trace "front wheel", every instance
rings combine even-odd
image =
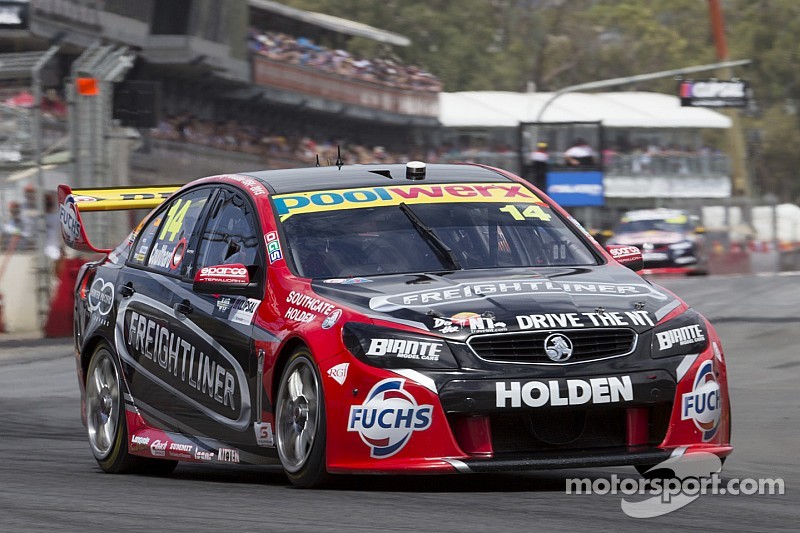
[[[329,475],[326,469],[326,423],[324,401],[320,379],[310,353],[306,348],[299,348],[292,354],[281,377],[276,405],[276,446],[281,463],[290,481],[296,486],[306,488],[318,487],[327,481]]]
[[[100,344],[92,356],[87,373],[86,384],[86,399],[85,403],[88,437],[92,452],[101,469],[109,473],[126,473],[137,472],[161,475],[169,474],[177,465],[176,461],[152,459],[134,456],[128,452],[128,435],[123,399],[123,387],[120,370],[114,356],[106,344]]]

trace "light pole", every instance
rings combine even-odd
[[[630,84],[639,82],[678,76],[700,72],[715,70],[721,68],[728,68],[747,65],[752,61],[748,59],[743,60],[725,61],[711,64],[701,65],[637,75],[596,81],[569,86],[558,90],[548,99],[540,109],[535,119],[536,123],[541,121],[545,112],[554,101],[561,96],[568,93],[584,90],[590,90]]]

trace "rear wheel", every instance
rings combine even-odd
[[[329,475],[326,469],[325,453],[326,445],[326,424],[324,403],[321,382],[314,363],[308,350],[301,347],[292,354],[281,377],[276,406],[276,442],[278,454],[282,465],[291,482],[296,486],[306,488],[318,487],[328,480]]]
[[[86,384],[86,400],[85,404],[88,438],[92,452],[102,470],[109,473],[125,473],[138,472],[159,475],[167,475],[176,467],[177,461],[151,459],[134,456],[128,452],[128,433],[125,418],[121,372],[114,356],[106,344],[100,344],[92,356],[87,373]]]

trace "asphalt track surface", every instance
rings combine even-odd
[[[565,495],[566,478],[639,478],[632,467],[484,475],[432,477],[347,477],[333,489],[312,491],[294,489],[278,469],[212,465],[180,465],[170,478],[102,474],[92,457],[80,420],[73,360],[66,342],[18,346],[5,342],[0,351],[0,531],[111,531],[115,532],[176,531],[537,531],[713,530],[744,531],[798,530],[800,519],[800,348],[800,275],[669,279],[660,281],[714,321],[725,346],[733,404],[734,453],[725,465],[722,478],[783,478],[785,495],[704,495],[682,509],[657,518],[633,519],[621,512],[621,495]]]

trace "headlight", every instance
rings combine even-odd
[[[677,243],[669,244],[669,249],[678,251],[690,249],[694,246],[694,242],[690,241],[682,241]]]
[[[664,324],[657,326],[653,331],[653,337],[651,351],[651,357],[656,358],[700,353],[708,347],[708,334],[705,319],[695,311],[690,309]]]
[[[438,338],[411,334],[402,331],[350,322],[346,324],[343,330],[343,337],[345,345],[352,354],[361,360],[371,365],[384,368],[415,368],[450,369],[459,368],[446,341]]]

